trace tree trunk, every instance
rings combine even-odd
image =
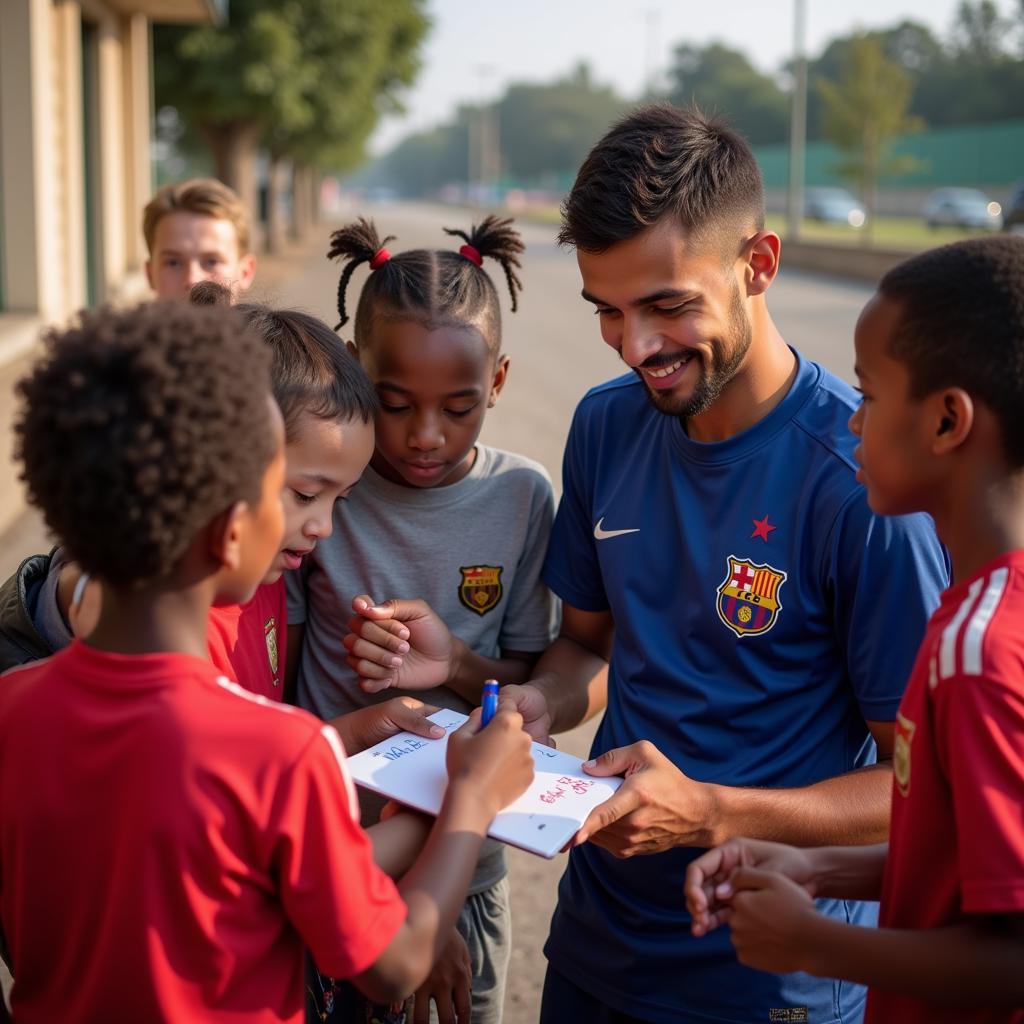
[[[285,225],[280,211],[283,179],[285,172],[284,162],[281,154],[271,151],[269,158],[266,198],[265,249],[268,253],[276,254],[282,252],[285,242]]]
[[[256,175],[256,151],[260,136],[260,129],[253,124],[234,122],[215,125],[211,124],[201,125],[201,131],[214,159],[216,176],[238,194],[249,213],[250,220],[255,228],[258,224],[258,211]],[[251,241],[251,248],[257,249],[255,236]]]
[[[293,171],[293,187],[291,215],[291,236],[294,241],[301,241],[306,238],[310,230],[312,221],[311,201],[312,181],[312,171],[307,165],[295,164]]]

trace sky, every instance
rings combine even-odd
[[[416,84],[405,95],[406,117],[384,119],[370,145],[377,155],[408,134],[446,121],[461,102],[478,102],[498,98],[510,82],[547,82],[563,76],[582,60],[588,61],[597,80],[611,85],[626,98],[641,95],[649,75],[665,71],[674,47],[683,41],[699,45],[717,40],[746,53],[760,70],[775,71],[792,52],[794,0],[430,0],[428,7],[434,24],[423,50],[424,65]],[[831,38],[854,30],[887,27],[907,18],[923,22],[944,38],[948,34],[959,0],[807,0],[806,46],[809,57],[820,53]],[[996,0],[1003,15],[1013,11],[1013,0]]]

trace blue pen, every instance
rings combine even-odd
[[[498,702],[499,682],[493,679],[484,681],[481,701],[482,711],[482,726],[486,726],[494,716],[497,710]]]

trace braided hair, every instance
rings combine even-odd
[[[463,239],[463,250],[411,250],[392,256],[382,251],[394,235],[381,238],[373,222],[363,217],[333,233],[328,257],[346,260],[338,285],[339,329],[350,320],[346,305],[346,291],[354,269],[363,262],[377,265],[364,286],[355,313],[354,340],[357,349],[367,343],[375,316],[382,314],[417,321],[431,329],[448,326],[477,328],[494,354],[500,351],[501,320],[498,293],[490,276],[474,259],[494,258],[501,264],[509,290],[512,312],[516,312],[522,284],[517,272],[521,267],[520,257],[525,247],[511,220],[490,215],[468,232],[445,228],[446,233]]]

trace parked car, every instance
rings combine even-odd
[[[927,198],[922,209],[922,213],[929,227],[950,226],[998,230],[1002,227],[1001,205],[979,190],[967,188],[942,188],[931,193]]]
[[[862,227],[866,219],[866,213],[862,204],[846,189],[835,187],[816,187],[805,190],[804,213],[806,218],[834,224],[841,224],[856,228]]]
[[[1003,225],[1006,230],[1018,233],[1024,233],[1024,181],[1018,183],[1010,200],[1004,215]]]

